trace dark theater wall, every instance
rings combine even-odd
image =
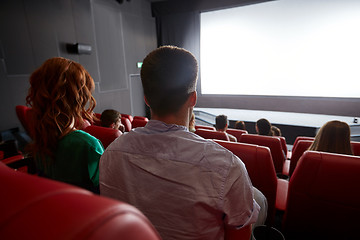
[[[72,59],[82,64],[92,76],[96,84],[94,95],[97,101],[96,113],[108,108],[114,108],[123,113],[131,114],[134,109],[131,109],[131,99],[130,80],[141,72],[137,67],[137,62],[141,62],[147,53],[156,47],[156,39],[155,20],[151,15],[151,7],[149,1],[141,0],[125,1],[121,4],[114,0],[35,0],[31,1],[13,0],[1,0],[0,5],[0,111],[1,115],[0,126],[0,131],[21,126],[14,111],[16,105],[25,105],[25,99],[29,85],[28,80],[30,74],[48,58],[59,56]],[[91,54],[77,54],[67,50],[67,45],[67,44],[83,43],[92,46]]]

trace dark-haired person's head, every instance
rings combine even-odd
[[[277,127],[272,125],[271,127],[272,135],[275,136],[282,136],[282,134],[280,128]]]
[[[235,129],[246,130],[245,122],[243,121],[236,121],[235,125]]]
[[[180,108],[184,105],[191,95],[194,95],[195,102],[196,104],[196,84],[198,73],[198,66],[197,61],[193,54],[186,50],[185,49],[173,46],[163,46],[149,53],[144,60],[141,70],[141,77],[145,99],[151,110],[152,115],[163,117],[178,112]]]
[[[121,116],[120,112],[117,111],[112,109],[107,109],[103,111],[101,115],[101,126],[115,129],[119,129],[119,128],[121,124]]]
[[[350,136],[350,128],[348,124],[344,122],[335,120],[334,121],[330,121],[323,125],[318,132],[312,144],[309,149],[310,150],[326,152],[342,154],[347,154],[352,155],[353,153],[351,145]]]
[[[215,120],[215,126],[216,130],[221,131],[225,131],[228,125],[228,120],[226,115],[218,115]]]
[[[256,123],[256,131],[259,135],[263,135],[270,136],[272,135],[271,128],[271,124],[267,119],[263,118],[260,118]]]

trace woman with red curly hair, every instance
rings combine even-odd
[[[53,179],[82,187],[97,193],[99,192],[99,160],[104,150],[100,141],[82,130],[76,128],[84,123],[83,116],[91,122],[96,102],[92,94],[94,87],[94,82],[91,76],[79,63],[60,57],[55,57],[44,62],[41,67],[34,71],[30,78],[30,89],[26,98],[27,104],[32,107],[34,120],[34,127],[33,142],[30,147],[32,153],[36,161],[38,170],[46,176]]]

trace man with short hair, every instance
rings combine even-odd
[[[121,122],[121,116],[120,112],[117,111],[112,109],[107,109],[103,111],[100,118],[101,122],[101,126],[115,129],[119,129],[122,133],[123,132],[125,131],[125,127]]]
[[[234,136],[226,132],[226,131],[228,128],[228,120],[226,115],[218,115],[215,120],[215,127],[217,131],[223,132],[229,137],[230,141],[235,142],[237,142],[237,138]]]
[[[123,135],[117,139],[107,148],[100,161],[100,187],[101,195],[117,199],[126,202],[135,206],[145,214],[158,231],[163,239],[169,240],[174,239],[224,239],[225,228],[247,228],[256,221],[259,213],[259,206],[254,199],[252,185],[244,165],[239,158],[213,141],[204,139],[188,130],[189,122],[197,99],[196,84],[198,69],[197,61],[191,53],[184,49],[172,46],[164,46],[153,51],[144,59],[141,71],[141,78],[143,86],[145,102],[150,107],[151,119],[145,127],[137,128]]]
[[[271,128],[271,124],[267,119],[263,118],[262,118],[257,121],[255,126],[256,132],[260,135],[268,136],[272,136]]]

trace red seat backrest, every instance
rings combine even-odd
[[[282,148],[286,156],[287,152],[287,148],[286,141],[285,137],[279,136],[277,137],[280,139]]]
[[[95,119],[94,117],[93,122],[93,125],[100,126],[101,126],[101,114],[99,113],[94,113],[94,116],[97,118]]]
[[[74,186],[28,174],[17,172],[0,163],[0,182],[5,183],[0,185],[1,198],[0,199],[0,235],[2,239],[74,239],[85,240],[110,239],[159,240],[160,238],[155,229],[143,214],[135,208],[125,203],[102,197],[95,195],[88,191]]]
[[[253,185],[257,188],[264,194],[267,199],[268,203],[268,209],[267,224],[271,224],[274,222],[275,212],[275,206],[277,187],[277,179],[271,155],[269,148],[261,146],[249,144],[217,140],[213,140],[217,143],[221,145],[229,150],[243,161],[246,167],[248,173]]]
[[[272,159],[274,164],[275,170],[278,173],[282,173],[283,167],[283,165],[286,159],[285,155],[283,151],[280,139],[276,137],[259,135],[251,134],[243,134],[238,141],[244,143],[255,144],[257,145],[269,147],[270,151],[271,151]]]
[[[216,130],[215,127],[211,126],[199,125],[195,125],[195,129],[197,130],[198,129],[204,129],[211,130],[215,131]]]
[[[146,117],[142,116],[135,116],[134,115],[133,120],[136,119],[138,119],[148,121],[150,120]]]
[[[313,141],[311,140],[299,140],[297,143],[296,147],[292,149],[292,155],[290,160],[289,175],[290,176],[292,175],[300,158],[303,154],[309,148]]]
[[[299,140],[305,140],[314,141],[314,137],[300,136],[296,137],[296,138],[294,142],[292,150],[293,149],[296,147],[296,146]]]
[[[132,128],[143,127],[147,124],[148,120],[149,119],[145,118],[147,119],[135,118],[135,116],[132,122]]]
[[[296,239],[310,239],[359,239],[358,228],[359,224],[358,217],[360,214],[360,193],[359,189],[360,177],[360,157],[338,154],[310,151],[306,151],[300,159],[296,168],[290,180],[289,185],[287,204],[283,222],[283,228],[286,238],[296,237]]]
[[[194,133],[206,139],[216,139],[221,140],[230,141],[229,138],[225,132],[222,132],[214,130],[201,129],[197,129]]]
[[[239,142],[239,140],[241,135],[243,134],[247,134],[248,132],[245,130],[237,129],[229,128],[225,131],[228,133],[236,137]]]
[[[129,119],[125,117],[121,117],[121,122],[124,126],[125,128],[125,132],[127,132],[131,131],[132,127],[132,125]]]
[[[121,113],[121,117],[125,117],[129,119],[131,123],[133,120],[133,116],[128,114],[125,114]]]
[[[353,149],[353,154],[356,156],[360,156],[360,142],[351,141],[352,151]]]
[[[294,143],[292,151],[292,155],[290,164],[289,175],[290,177],[293,172],[296,166],[297,162],[303,153],[305,151],[309,148],[314,139],[313,137],[308,137],[300,136],[298,137],[297,137]],[[360,142],[351,141],[351,145],[353,152],[354,155],[356,156],[360,156]],[[301,147],[297,147],[300,141],[306,141],[304,142],[303,142]],[[294,155],[295,153],[295,157]]]
[[[118,137],[122,135],[121,131],[116,129],[108,128],[94,125],[90,125],[92,126],[89,126],[82,131],[84,131],[88,133],[98,139],[102,142],[104,148],[106,148]]]
[[[33,132],[34,130],[32,129],[33,123],[32,108],[25,106],[21,105],[17,105],[15,108],[17,116],[20,122],[29,136],[33,136]]]

